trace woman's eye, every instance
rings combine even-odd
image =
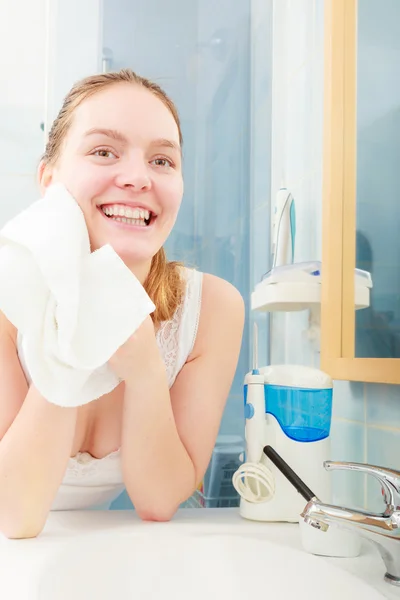
[[[110,157],[116,158],[115,154],[110,150],[106,149],[99,149],[95,151],[94,150],[93,155],[96,156],[103,158],[112,158]]]
[[[155,166],[166,167],[172,167],[172,162],[169,160],[168,159],[159,157],[150,162],[152,162]]]

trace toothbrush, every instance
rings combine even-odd
[[[270,445],[266,445],[263,450],[265,454],[281,472],[295,488],[299,494],[301,494],[306,501],[309,502],[317,497],[310,489],[284,460]]]
[[[248,373],[245,379],[247,387],[246,413],[245,436],[247,448],[246,462],[251,462],[258,463],[262,456],[265,443],[265,407],[264,376],[259,372],[258,365],[258,331],[257,324],[254,322],[253,333],[253,367],[251,373]]]

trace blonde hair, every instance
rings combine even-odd
[[[124,69],[117,72],[112,72],[90,76],[78,81],[72,88],[65,98],[61,109],[51,127],[45,151],[42,160],[47,165],[51,165],[57,162],[62,151],[62,145],[71,125],[74,111],[85,100],[102,90],[118,83],[128,83],[143,87],[151,92],[169,109],[178,127],[179,139],[182,146],[182,135],[179,116],[174,103],[158,85],[128,69]],[[158,324],[162,321],[171,319],[183,297],[183,281],[180,274],[182,264],[174,261],[168,261],[163,246],[153,258],[148,276],[144,284],[145,289],[155,305],[156,309],[152,316],[153,321]]]

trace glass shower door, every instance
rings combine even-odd
[[[182,124],[183,138],[185,193],[177,223],[166,245],[168,258],[183,261],[189,266],[220,276],[235,285],[248,303],[251,291],[250,244],[252,193],[254,184],[259,188],[261,177],[254,181],[251,161],[254,131],[253,117],[254,99],[254,31],[259,23],[259,11],[265,16],[265,7],[271,3],[254,0],[171,0],[167,3],[157,0],[88,0],[82,4],[75,0],[59,0],[53,4],[49,14],[50,30],[48,72],[48,127],[64,95],[75,81],[88,74],[128,67],[161,85],[177,105]],[[247,321],[240,359],[222,421],[217,454],[223,468],[239,463],[238,447],[243,447],[244,428],[243,405],[243,378],[249,367],[249,343]],[[221,489],[210,481],[210,496],[217,499]],[[222,493],[231,494],[237,499],[232,487]],[[269,235],[269,223],[265,221],[265,236]],[[236,456],[236,463],[232,461],[231,449]],[[265,70],[270,67],[265,56]]]

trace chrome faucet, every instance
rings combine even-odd
[[[347,508],[322,503],[317,497],[312,498],[305,507],[301,515],[305,522],[318,529],[325,531],[332,525],[352,531],[369,540],[376,545],[384,561],[386,568],[385,580],[393,585],[400,586],[400,472],[393,470],[367,464],[326,461],[323,466],[328,470],[350,470],[357,471],[372,475],[380,482],[386,507],[382,513],[372,513],[365,511],[357,511]]]

